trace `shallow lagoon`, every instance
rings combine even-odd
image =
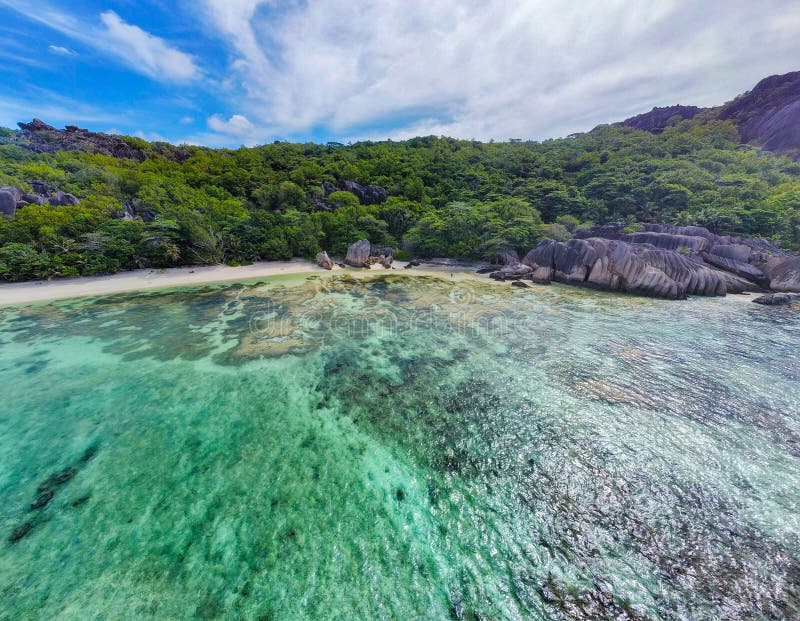
[[[800,313],[729,298],[663,302],[551,286],[523,290],[478,280],[403,275],[357,277],[326,275],[0,309],[0,619],[549,619],[798,618],[800,604]]]

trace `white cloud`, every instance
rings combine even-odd
[[[241,107],[256,125],[277,133],[301,135],[319,126],[343,137],[370,135],[385,137],[390,123],[392,137],[436,133],[476,138],[551,137],[589,129],[598,123],[618,120],[656,105],[679,103],[706,105],[720,104],[767,75],[795,69],[800,47],[797,32],[779,25],[800,19],[800,4],[789,0],[767,0],[756,5],[748,0],[698,2],[683,0],[643,3],[636,0],[565,2],[558,0],[383,0],[377,3],[340,0],[279,4],[263,0],[205,0],[207,22],[229,44],[230,96],[246,95]],[[771,15],[782,16],[778,24]]]
[[[146,132],[142,130],[136,130],[133,135],[138,138],[140,138],[149,142],[172,142],[168,138],[157,132]]]
[[[252,144],[277,137],[303,139],[323,135],[343,140],[437,134],[479,139],[546,138],[587,130],[600,123],[620,120],[660,104],[716,105],[753,86],[761,77],[798,69],[800,5],[796,0],[707,0],[665,0],[656,3],[637,0],[574,0],[284,0],[202,0],[189,6],[227,50],[226,69],[215,74],[219,51],[212,42],[201,42],[195,48],[210,55],[203,71],[199,59],[108,10],[87,20],[61,0],[0,0],[0,5],[10,7],[69,38],[160,82],[188,86],[171,105],[170,119],[191,128],[205,120],[208,130],[186,140]],[[0,44],[0,56],[13,71],[23,72],[24,49],[12,48],[13,36]]]
[[[137,26],[126,23],[114,11],[105,11],[100,17],[105,29],[104,36],[105,42],[103,47],[121,57],[127,59],[131,65],[144,74],[157,79],[166,79],[184,82],[199,78],[200,72],[193,57],[172,47],[161,38],[153,36]]]
[[[242,137],[251,135],[256,128],[245,116],[236,114],[226,120],[218,115],[214,115],[208,118],[208,124],[209,128],[216,132]]]
[[[72,50],[63,46],[49,45],[48,48],[49,51],[54,54],[64,56],[76,56],[77,54]]]
[[[258,7],[268,7],[274,3],[269,0],[204,0],[208,18],[212,27],[220,33],[227,41],[238,57],[232,64],[232,68],[247,75],[252,75],[260,72],[269,73],[273,71],[272,66],[267,57],[260,41],[259,32],[262,23],[257,17]]]
[[[0,0],[4,4],[30,19],[45,25],[104,54],[115,57],[137,72],[159,81],[185,83],[199,78],[203,75],[193,56],[179,50],[163,39],[155,36],[134,25],[127,23],[113,11],[105,11],[99,15],[99,24],[85,23],[68,13],[53,8],[46,3],[33,3],[21,0]],[[50,52],[63,53],[59,50],[71,50],[50,45]]]

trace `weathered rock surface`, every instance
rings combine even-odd
[[[517,262],[508,264],[501,268],[500,272],[507,276],[522,276],[528,274],[533,271],[531,267],[518,261]]]
[[[775,291],[800,292],[800,255],[782,250],[766,240],[758,238],[717,235],[702,227],[661,224],[640,224],[644,230],[636,233],[624,233],[625,225],[617,222],[575,232],[572,248],[573,253],[577,251],[576,241],[588,241],[593,248],[598,244],[591,239],[624,242],[634,247],[647,246],[658,249],[668,254],[645,253],[635,249],[636,255],[685,285],[689,294],[698,293],[711,283],[703,267],[718,274],[717,278],[724,280],[726,293],[771,289]],[[538,277],[546,277],[551,261],[546,253],[556,250],[547,246],[527,256],[522,262],[535,265],[534,272]],[[550,268],[550,276],[553,280],[578,284],[580,280],[580,270],[570,276],[561,271],[558,275]],[[614,290],[616,283],[610,282],[602,287]],[[683,257],[683,261],[676,259],[673,255]],[[687,280],[689,271],[695,275]],[[702,275],[699,282],[696,273]],[[699,287],[702,280],[706,286]],[[659,262],[667,261],[663,266]]]
[[[784,254],[770,257],[763,263],[762,268],[767,279],[768,279],[770,288],[776,291],[787,292],[800,292],[800,256],[796,255],[789,255]]]
[[[368,261],[370,254],[371,246],[369,240],[360,240],[349,246],[345,259],[345,264],[355,267],[364,267],[368,265]]]
[[[36,194],[28,193],[22,194],[22,201],[30,205],[41,205],[45,203],[45,199],[41,196]]]
[[[665,233],[651,232],[623,235],[623,239],[604,239],[600,238],[574,239],[563,242],[544,240],[524,257],[522,264],[531,268],[530,277],[536,280],[542,280],[668,299],[681,299],[689,295],[713,296],[761,289],[756,279],[763,279],[763,275],[757,268],[715,255],[714,260],[724,265],[732,264],[741,274],[720,270],[706,263],[697,250],[712,247],[704,235],[672,235]],[[658,246],[644,240],[657,241]]]
[[[711,253],[703,253],[701,256],[705,262],[713,266],[754,282],[766,287],[768,283],[763,272],[757,267],[748,263],[721,256]]]
[[[800,294],[776,293],[772,293],[757,298],[751,301],[755,303],[768,306],[773,306],[788,305],[794,303],[800,303]]]
[[[701,237],[711,240],[717,239],[716,235],[710,232],[707,228],[693,225],[685,226],[680,226],[668,224],[656,223],[643,223],[644,230],[650,232],[667,233],[673,235],[679,235]]]
[[[33,190],[33,192],[40,196],[48,196],[54,193],[56,189],[53,185],[45,181],[39,180],[30,180],[29,183]]]
[[[121,210],[117,210],[114,214],[115,218],[128,221],[139,220],[145,222],[152,222],[156,220],[159,212],[152,208],[143,206],[140,202],[134,199],[123,201]]]
[[[672,124],[674,120],[692,119],[704,109],[694,106],[675,105],[666,107],[655,107],[649,112],[637,115],[628,119],[623,122],[624,125],[652,133],[657,134],[662,133],[665,128]]]
[[[343,181],[340,187],[326,180],[322,185],[323,196],[318,196],[314,199],[315,209],[322,211],[332,211],[333,207],[327,203],[327,197],[334,192],[345,191],[352,193],[357,197],[362,205],[373,205],[385,203],[389,195],[387,188],[373,185],[364,185],[351,181]]]
[[[317,265],[326,269],[332,270],[334,266],[333,262],[328,255],[326,251],[324,251],[317,254],[315,258]]]
[[[513,250],[500,254],[500,264],[507,266],[511,266],[516,265],[520,263],[520,258],[517,252]]]
[[[17,205],[17,201],[14,195],[10,192],[4,190],[0,190],[0,215],[11,218],[15,216]]]
[[[17,210],[30,205],[42,205],[46,203],[56,206],[74,206],[79,204],[80,200],[71,194],[56,190],[51,184],[34,179],[30,184],[34,191],[22,193],[17,187],[11,186],[0,187],[0,214],[11,218],[15,217]]]
[[[734,100],[716,108],[703,109],[692,106],[672,106],[664,108],[655,108],[649,112],[625,120],[620,124],[657,134],[662,132],[676,119],[691,119],[702,113],[709,121],[718,120],[731,121],[737,126],[741,143],[754,143],[764,150],[788,153],[800,160],[800,83],[800,71],[771,76],[762,80],[751,90],[738,96]]]
[[[391,267],[394,260],[394,249],[386,247],[377,247],[373,246],[370,252],[370,256],[369,260],[370,264],[377,263],[381,264],[385,268],[389,269]]]
[[[800,148],[800,70],[782,75],[774,75],[761,80],[752,90],[739,96],[724,106],[717,117],[722,120],[731,120],[738,126],[742,142],[756,141],[763,149],[771,151],[792,151]]]
[[[752,250],[749,245],[731,243],[733,244],[714,244],[709,252],[709,254],[745,263],[749,261]]]
[[[538,278],[545,278],[567,284],[593,287],[614,291],[620,291],[673,299],[686,297],[686,288],[647,262],[642,252],[643,248],[615,240],[592,238],[588,240],[570,240],[566,242],[544,241],[524,258],[523,263],[531,267]]]
[[[380,264],[387,269],[391,267],[394,260],[394,249],[386,247],[372,246],[368,240],[359,240],[348,247],[348,251],[345,260],[345,264],[355,267],[368,267],[374,264]]]
[[[388,193],[387,189],[382,187],[371,185],[364,186],[352,181],[344,181],[342,184],[342,190],[350,192],[357,196],[362,205],[372,205],[385,203],[388,198]]]
[[[16,202],[22,200],[21,194],[18,188],[11,186],[7,186],[3,187],[0,187],[0,192],[5,192],[11,194]]]
[[[78,151],[134,160],[143,161],[152,155],[163,155],[178,161],[184,161],[190,157],[192,152],[190,149],[161,142],[151,143],[147,149],[136,146],[135,142],[120,136],[93,132],[70,124],[65,129],[60,130],[38,119],[34,119],[31,123],[18,123],[20,128],[15,143],[22,147],[38,153],[54,153],[58,151]],[[40,193],[35,187],[34,192]]]
[[[624,241],[636,244],[650,244],[657,248],[669,250],[674,250],[685,253],[697,253],[711,249],[711,241],[704,237],[699,236],[646,231],[629,234],[623,234],[620,239]]]
[[[31,123],[19,123],[20,130],[19,144],[37,153],[54,153],[59,150],[70,151],[80,151],[100,154],[120,158],[142,161],[147,158],[147,152],[130,144],[120,137],[116,136],[93,132],[73,126],[60,130],[35,118]]]
[[[79,199],[71,194],[58,191],[51,197],[47,198],[47,202],[51,205],[58,206],[74,206],[79,204]]]

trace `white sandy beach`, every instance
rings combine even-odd
[[[142,269],[103,276],[83,277],[55,280],[0,284],[0,305],[14,305],[80,297],[93,296],[232,281],[245,280],[262,277],[320,271],[327,271],[310,261],[302,260],[293,260],[285,262],[258,262],[251,265],[235,267],[223,265],[185,267],[165,269]]]
[[[310,261],[298,259],[284,262],[257,262],[246,266],[232,267],[224,265],[134,270],[111,275],[73,278],[44,281],[32,281],[0,284],[0,306],[18,305],[74,298],[95,296],[215,283],[243,281],[265,277],[318,272],[331,273]],[[453,265],[443,262],[427,264],[422,268],[410,271],[442,272],[447,270],[461,272],[475,270],[473,265]],[[394,266],[399,269],[405,267],[406,262],[395,262]],[[362,269],[352,268],[353,273],[363,273]],[[377,271],[387,271],[377,266],[372,266]],[[333,271],[345,271],[336,266]]]

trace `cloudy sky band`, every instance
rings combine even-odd
[[[690,0],[624,0],[560,2],[552,0],[411,0],[353,1],[199,0],[195,2],[65,0],[0,0],[0,20],[16,35],[0,42],[3,78],[19,86],[0,100],[0,125],[13,125],[25,111],[58,125],[79,120],[93,128],[223,147],[281,139],[318,141],[396,138],[433,134],[482,139],[558,137],[647,110],[654,105],[723,103],[765,76],[795,70],[800,53],[800,4],[793,0],[702,2]],[[65,107],[40,95],[43,85],[76,105]]]

